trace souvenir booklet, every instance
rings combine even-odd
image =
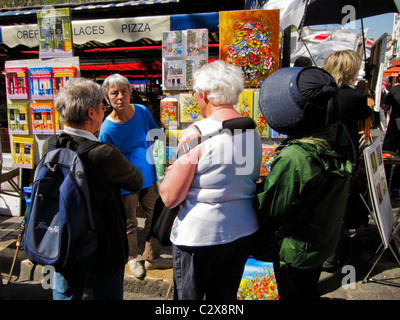
[[[27,103],[12,103],[7,105],[8,123],[9,133],[12,134],[29,135],[29,109]]]
[[[52,67],[41,67],[37,68],[29,68],[29,87],[32,100],[49,100],[53,99],[53,90],[52,71]]]
[[[36,103],[31,103],[30,106],[31,110],[32,126],[32,130],[33,134],[55,134],[55,129],[54,108],[52,102],[38,102]]]
[[[11,140],[12,148],[12,158],[13,164],[12,162],[13,167],[19,167],[29,169],[34,169],[34,138],[30,137],[24,137],[12,136]]]
[[[20,68],[5,68],[6,78],[6,85],[7,95],[9,99],[28,99],[29,95],[28,86],[28,68],[24,67]]]

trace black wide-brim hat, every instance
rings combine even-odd
[[[267,78],[263,83],[260,90],[259,101],[260,110],[269,126],[273,129],[281,133],[291,136],[313,131],[317,130],[331,123],[339,121],[339,106],[337,100],[337,85],[334,79],[329,73],[322,69],[317,67],[289,67],[280,69]]]

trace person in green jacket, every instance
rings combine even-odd
[[[279,146],[269,174],[263,182],[261,190],[258,194],[259,208],[263,218],[260,230],[281,230],[280,245],[275,253],[274,270],[277,282],[280,300],[319,300],[318,284],[323,262],[334,252],[341,230],[341,226],[346,206],[351,176],[355,161],[354,149],[349,135],[343,124],[337,120],[340,118],[337,100],[337,84],[329,73],[317,67],[296,68],[282,68],[266,79],[261,87],[259,105],[268,124],[275,130],[289,137]]]

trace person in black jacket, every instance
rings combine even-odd
[[[387,113],[390,109],[390,118],[386,133],[384,139],[382,147],[383,151],[387,151],[398,152],[400,145],[400,85],[398,84],[393,86],[385,96],[383,102],[382,107]],[[390,190],[392,199],[396,200],[400,200],[400,167],[395,166],[392,173],[392,166],[385,166],[386,176],[389,181]]]
[[[361,58],[358,53],[352,50],[345,50],[341,51],[335,51],[329,54],[324,63],[324,69],[333,76],[339,88],[338,98],[341,106],[341,120],[345,125],[350,135],[356,151],[356,155],[359,156],[359,141],[360,137],[359,132],[360,131],[359,124],[359,120],[365,120],[372,115],[372,110],[368,105],[368,94],[362,91],[354,89],[351,86],[356,80],[360,67]]]
[[[95,226],[98,238],[98,247],[97,258],[92,268],[88,271],[84,271],[77,266],[65,271],[55,273],[53,285],[53,300],[77,300],[81,299],[86,286],[92,289],[94,298],[100,300],[123,300],[123,292],[124,269],[128,259],[128,244],[126,232],[126,214],[120,191],[122,187],[133,192],[137,192],[142,188],[143,178],[139,170],[128,161],[117,148],[109,144],[100,144],[90,150],[82,160],[86,169],[92,208],[95,218]],[[55,99],[55,107],[64,122],[63,132],[58,137],[59,145],[65,145],[71,149],[81,141],[87,140],[98,141],[95,133],[99,131],[104,115],[103,94],[101,86],[92,81],[81,78],[71,78],[59,92]],[[43,145],[43,152],[54,148],[53,139],[48,138]]]
[[[360,130],[359,121],[368,119],[372,114],[372,110],[368,105],[368,95],[364,92],[351,87],[357,78],[358,73],[360,68],[361,58],[359,54],[352,50],[345,50],[341,51],[334,51],[329,54],[324,63],[324,69],[332,75],[339,87],[338,98],[340,105],[340,119],[348,131],[354,147],[356,156],[356,162],[349,191],[348,204],[344,220],[342,237],[344,233],[344,229],[355,229],[363,223],[368,223],[368,216],[359,210],[359,205],[360,199],[357,185],[360,151]],[[340,263],[340,257],[343,238],[341,238],[334,254],[324,262],[324,269],[331,270],[337,267]]]

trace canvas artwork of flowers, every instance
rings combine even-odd
[[[254,118],[253,118],[256,124],[256,129],[258,132],[261,138],[268,138],[269,136],[269,127],[264,117],[261,112],[261,111],[259,107],[259,91],[255,91],[257,92],[254,92]]]
[[[238,300],[279,300],[279,296],[275,277],[272,263],[268,262],[264,262],[253,259],[255,258],[250,257],[246,263],[244,271],[237,295]]]
[[[180,94],[180,122],[183,123],[192,123],[199,120],[203,119],[203,117],[200,112],[199,107],[195,98],[190,94]]]
[[[167,99],[169,98],[160,101],[160,119],[163,125],[177,127],[178,125],[178,101],[175,99]]]
[[[220,11],[220,58],[230,64],[235,65],[242,69],[244,75],[245,85],[249,87],[259,87],[267,77],[279,68],[279,10],[245,10],[241,11]]]
[[[262,158],[260,170],[260,176],[267,176],[269,173],[271,169],[271,165],[274,159],[275,155],[276,155],[275,150],[277,146],[275,145],[263,145],[262,148]]]
[[[237,112],[243,116],[252,118],[253,116],[253,91],[249,90],[245,90],[240,94],[238,104],[233,107],[237,110]]]

